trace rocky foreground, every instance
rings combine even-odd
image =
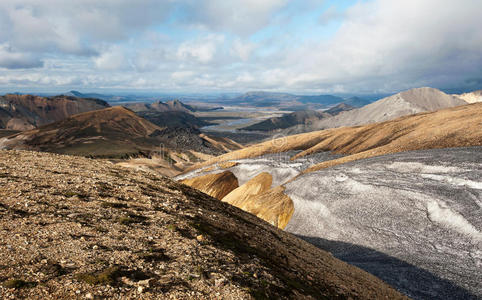
[[[334,258],[330,254],[288,234],[251,215],[204,194],[160,176],[115,166],[108,162],[51,154],[21,151],[0,151],[0,298],[57,299],[132,298],[143,299],[253,299],[275,298],[352,299],[400,299],[404,297],[374,276]]]

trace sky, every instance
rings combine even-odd
[[[0,91],[64,91],[75,89],[83,92],[104,90],[109,91],[150,91],[183,93],[238,92],[254,90],[279,91],[302,93],[384,93],[424,86],[443,88],[477,89],[482,87],[482,0],[374,0],[368,1],[334,0],[70,0],[0,0]]]

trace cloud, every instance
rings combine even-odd
[[[189,22],[193,21],[198,24],[211,30],[221,32],[231,32],[243,36],[247,36],[260,30],[270,23],[271,16],[289,2],[286,0],[233,0],[229,1],[221,0],[188,0],[184,2]]]
[[[221,46],[224,41],[224,36],[220,35],[210,35],[203,38],[185,42],[180,45],[177,51],[177,56],[180,60],[187,61],[193,60],[205,64],[210,63],[214,58],[219,46]]]
[[[129,63],[126,57],[122,51],[119,47],[111,47],[103,52],[94,60],[96,67],[101,70],[116,71],[124,70],[129,67]]]
[[[42,67],[44,63],[43,61],[31,55],[24,53],[11,51],[13,50],[7,45],[0,45],[0,68],[13,69],[26,69]]]
[[[393,2],[380,0],[364,3],[359,3],[348,10],[342,25],[332,39],[316,43],[306,44],[294,49],[286,57],[285,64],[298,66],[293,71],[290,85],[295,88],[317,87],[324,88],[337,84],[343,84],[348,89],[390,90],[427,84],[441,86],[455,85],[460,83],[470,74],[480,74],[482,63],[482,32],[478,12],[482,7],[482,2],[469,0],[455,2],[449,1],[428,0],[422,1],[412,0]]]
[[[240,58],[240,59],[244,61],[248,61],[253,51],[255,50],[256,46],[254,43],[248,41],[244,41],[238,38],[239,39],[235,39],[232,45],[232,51],[234,55]]]
[[[338,21],[343,19],[345,15],[344,12],[338,10],[335,6],[332,6],[327,9],[320,15],[319,20],[320,24],[325,25],[326,25],[334,21]]]
[[[1,0],[0,5],[0,66],[3,70],[2,79],[9,86],[16,84],[51,87],[55,85],[79,85],[78,88],[137,88],[174,90],[178,91],[271,89],[304,92],[388,92],[424,85],[443,87],[478,86],[482,77],[482,35],[479,13],[482,9],[481,0],[417,0],[391,1],[381,0],[359,1],[347,9],[337,1],[329,1],[247,0],[222,1],[218,0],[138,0],[134,6],[130,0]]]

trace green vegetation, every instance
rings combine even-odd
[[[99,273],[84,273],[78,274],[75,276],[76,280],[90,284],[95,285],[113,285],[118,277],[120,277],[122,272],[120,268],[115,266],[116,267],[110,267]]]
[[[102,202],[101,205],[101,207],[106,208],[127,208],[128,206],[128,205],[124,203],[112,202]]]
[[[148,219],[147,218],[147,217],[131,213],[126,216],[120,217],[118,220],[119,223],[126,226],[137,223],[141,223]]]
[[[4,282],[3,285],[6,288],[13,288],[15,289],[28,288],[36,286],[38,284],[35,282],[28,282],[23,280],[17,279],[11,279]]]
[[[166,261],[170,260],[170,257],[165,254],[163,249],[159,248],[155,249],[150,249],[147,251],[141,252],[137,254],[139,258],[143,259],[145,261],[151,262]]]

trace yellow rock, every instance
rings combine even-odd
[[[281,186],[271,189],[272,177],[269,173],[262,173],[231,192],[221,200],[230,204],[251,213],[275,226],[279,228],[284,229],[288,223],[294,211],[294,205],[292,201],[288,196],[284,194],[284,187]]]
[[[209,174],[201,176],[183,180],[180,182],[197,189],[211,196],[220,200],[233,190],[239,186],[237,178],[235,177],[233,173],[229,171],[224,172],[215,174]]]

